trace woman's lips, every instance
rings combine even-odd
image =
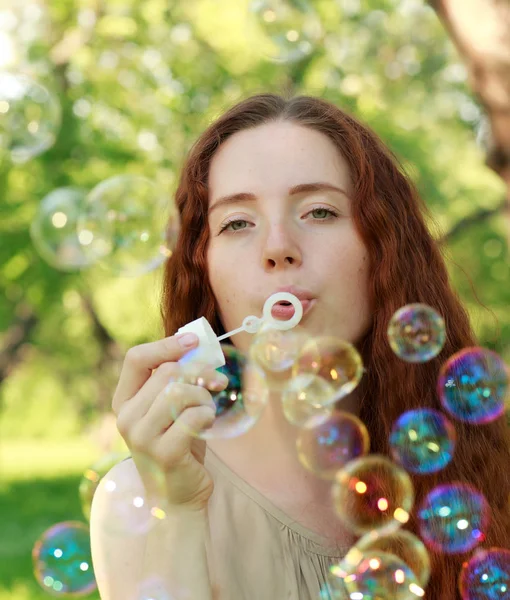
[[[277,304],[273,306],[271,313],[273,317],[279,320],[289,320],[293,316],[295,311],[293,305],[285,305]],[[312,308],[316,301],[316,299],[309,300],[300,300],[303,308],[303,319],[307,312]]]

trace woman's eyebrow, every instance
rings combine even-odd
[[[335,185],[325,182],[315,182],[311,183],[307,183],[299,184],[290,188],[288,192],[289,196],[306,193],[322,191],[341,193],[348,198],[347,193],[341,188]],[[209,210],[209,214],[218,207],[244,202],[251,202],[257,200],[257,196],[253,193],[241,192],[221,197],[210,206]]]

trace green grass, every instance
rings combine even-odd
[[[77,440],[54,442],[43,440],[12,441],[3,441],[0,446],[0,600],[47,600],[52,597],[41,588],[33,575],[31,554],[34,543],[46,529],[59,522],[70,520],[86,521],[81,511],[78,488],[83,471],[102,455],[89,440]],[[85,596],[89,600],[99,600],[98,592]]]

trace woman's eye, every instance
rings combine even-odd
[[[315,216],[320,219],[320,218],[324,218],[331,212],[324,208],[317,208],[313,210],[312,213],[315,213]]]
[[[240,220],[235,220],[228,222],[223,226],[221,227],[220,232],[220,233],[224,231],[229,229],[232,231],[239,231],[246,228],[247,222],[246,220],[242,220],[238,219]],[[237,225],[242,225],[240,226]]]

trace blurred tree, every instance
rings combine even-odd
[[[486,162],[503,180],[507,186],[508,239],[510,239],[510,3],[505,0],[430,0],[431,4],[437,12],[467,65],[470,86],[483,105],[488,117],[486,140],[487,157]]]
[[[162,337],[158,306],[161,269],[136,278],[114,277],[98,266],[74,272],[59,271],[44,262],[30,241],[29,228],[43,197],[57,187],[74,186],[89,190],[105,179],[118,174],[142,174],[158,183],[171,202],[184,154],[206,125],[237,100],[259,91],[319,95],[353,113],[377,131],[397,155],[432,210],[436,220],[429,225],[443,245],[452,280],[471,313],[481,343],[510,357],[509,264],[501,213],[506,189],[501,180],[484,165],[480,131],[485,117],[467,83],[467,71],[432,8],[420,0],[312,0],[305,5],[320,26],[300,57],[290,61],[268,60],[265,54],[271,46],[263,23],[250,0],[196,0],[189,2],[162,0],[64,0],[15,2],[3,0],[0,6],[0,68],[28,71],[59,97],[64,117],[55,146],[26,164],[16,164],[4,158],[0,164],[0,333],[3,418],[0,422],[0,436],[66,436],[78,432],[107,414],[124,353],[130,346]],[[297,12],[301,4],[288,0]]]

